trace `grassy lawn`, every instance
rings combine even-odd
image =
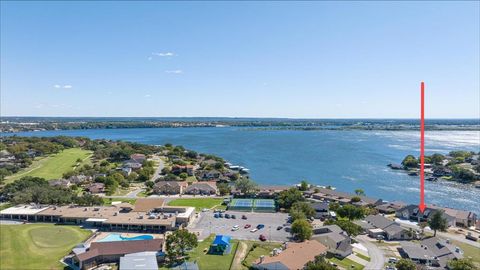
[[[109,206],[110,206],[112,202],[119,202],[117,201],[129,203],[133,205],[135,204],[136,200],[135,198],[102,198],[103,202],[104,205]]]
[[[262,243],[249,241],[248,246],[248,252],[246,256],[242,263],[245,268],[246,269],[247,269],[256,261],[263,255],[268,256],[273,249],[281,247],[282,245],[278,243]]]
[[[216,206],[220,206],[223,202],[223,198],[181,198],[170,201],[168,204],[170,206],[188,206],[195,207],[197,211],[199,211],[204,208],[206,208],[210,209]]]
[[[355,253],[356,256],[369,262],[370,261],[370,257],[364,255],[360,253]]]
[[[350,269],[361,270],[365,267],[347,258],[341,259],[341,260],[333,256],[329,255],[326,256],[326,257],[328,261],[332,262],[345,269]],[[354,268],[350,268],[353,264]]]
[[[457,241],[452,241],[452,242],[454,245],[459,247],[464,253],[464,257],[466,258],[471,257],[473,262],[478,266],[476,267],[480,267],[480,258],[479,253],[480,255],[480,249],[464,243]]]
[[[55,154],[35,160],[30,167],[24,169],[13,175],[6,178],[5,183],[12,182],[21,178],[25,176],[33,176],[40,177],[44,178],[48,180],[61,178],[64,173],[71,171],[78,165],[85,163],[89,163],[91,161],[89,159],[93,152],[77,148],[71,148]],[[79,164],[77,164],[77,159],[84,160]]]
[[[77,226],[56,226],[52,224],[30,224],[26,225],[0,225],[0,269],[4,270],[11,269],[63,269],[63,265],[58,261],[64,256],[69,253],[74,246],[88,238],[91,232],[86,230],[81,229]]]
[[[222,255],[212,255],[204,253],[204,249],[208,249],[214,238],[213,234],[207,238],[203,241],[198,243],[198,247],[193,250],[190,254],[190,261],[196,261],[200,269],[230,269],[231,264],[233,259],[235,255],[238,244],[238,240],[231,240],[232,248],[230,254],[221,256]]]

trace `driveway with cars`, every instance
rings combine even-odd
[[[198,233],[200,239],[204,239],[211,234],[215,234],[228,235],[235,239],[246,240],[259,240],[260,235],[264,235],[267,241],[274,241],[283,242],[289,240],[290,234],[286,229],[290,227],[290,224],[287,224],[288,214],[282,213],[260,213],[250,212],[228,211],[222,213],[224,217],[215,218],[213,211],[209,211],[205,212],[201,212],[197,221],[188,228],[190,230]],[[265,227],[255,232],[250,231],[255,228],[262,223]],[[230,218],[230,219],[225,218],[225,214],[236,215],[235,219]],[[238,224],[238,230],[232,230],[232,228]],[[241,219],[244,214],[248,219]],[[245,228],[248,223],[252,227]]]

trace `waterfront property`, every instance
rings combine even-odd
[[[308,241],[297,243],[292,242],[290,243],[286,243],[283,251],[279,252],[274,251],[273,256],[263,256],[252,265],[253,269],[263,270],[294,269],[303,269],[305,265],[309,262],[314,261],[315,257],[319,255],[323,255],[327,253],[328,248],[317,241],[311,240],[306,240]]]
[[[474,212],[435,206],[436,205],[428,205],[424,212],[421,213],[417,205],[412,204],[399,209],[395,213],[396,217],[403,219],[405,219],[422,222],[423,221],[427,221],[434,212],[438,211],[442,212],[442,216],[447,220],[449,226],[456,226],[467,227],[474,226],[477,220],[477,216]]]
[[[402,257],[410,259],[420,264],[424,264],[430,266],[445,268],[449,260],[454,260],[463,258],[462,251],[457,247],[451,244],[449,240],[446,240],[435,237],[431,237],[423,240],[419,243],[407,242],[401,242],[401,246],[400,253]]]
[[[340,204],[352,204],[360,206],[377,206],[383,204],[382,199],[372,198],[365,196],[357,196],[357,195],[339,191],[331,189],[325,188],[317,188],[318,192],[313,194],[311,198],[318,200],[322,200],[332,202],[336,202]],[[361,200],[357,201],[352,201],[353,197],[357,197]]]
[[[381,215],[369,215],[362,221],[355,222],[356,224],[361,226],[368,234],[371,238],[377,238],[381,236],[388,240],[409,240],[413,238],[414,234],[408,230],[403,228],[395,222],[388,219]]]
[[[327,225],[329,226],[324,226],[313,229],[313,235],[311,239],[319,242],[328,247],[328,252],[336,256],[342,257],[346,257],[352,253],[351,239],[346,232],[342,230],[339,226],[335,225]]]
[[[73,206],[48,206],[24,205],[14,206],[0,211],[0,217],[4,219],[19,220],[23,220],[31,222],[52,222],[62,224],[74,224],[98,228],[107,231],[122,231],[143,232],[162,233],[168,230],[173,230],[181,226],[186,226],[194,218],[195,210],[193,207],[185,207],[163,206],[163,200],[157,199],[138,199],[135,206],[125,203],[112,206],[97,206],[93,207]]]

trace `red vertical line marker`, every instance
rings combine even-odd
[[[424,83],[422,80],[421,85],[421,97],[420,128],[420,201],[419,208],[422,213],[423,213],[425,209],[424,192],[424,182],[425,178],[424,171],[424,145],[425,141],[424,134],[424,121],[425,123],[424,114],[424,105],[425,101],[424,94]]]

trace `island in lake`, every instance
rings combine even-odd
[[[480,152],[477,153],[469,151],[452,151],[445,155],[437,153],[430,156],[425,156],[424,170],[427,181],[436,181],[439,179],[449,180],[464,183],[475,183],[476,188],[480,188]],[[418,176],[420,171],[420,158],[417,158],[412,155],[407,155],[400,164],[391,164],[387,165],[392,169],[397,170],[403,170],[412,176]]]

